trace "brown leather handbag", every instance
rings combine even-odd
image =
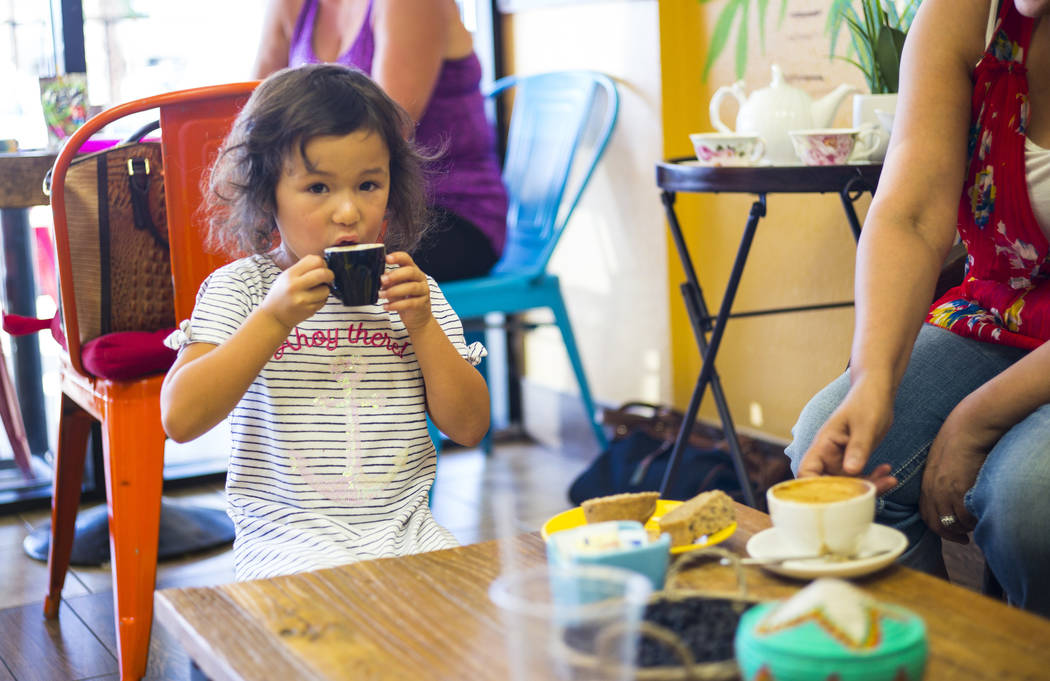
[[[80,339],[82,343],[106,334],[123,331],[154,331],[175,326],[173,290],[164,199],[163,167],[159,143],[130,141],[109,149],[79,157],[70,164],[65,181],[67,216]],[[139,131],[133,139],[139,139],[156,126],[151,125]]]

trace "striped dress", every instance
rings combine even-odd
[[[436,453],[427,430],[423,376],[400,316],[376,306],[347,308],[331,295],[319,313],[297,326],[269,360],[230,415],[232,446],[226,486],[228,511],[236,527],[234,553],[236,576],[240,581],[335,566],[360,560],[447,548],[457,544],[453,536],[431,517],[427,495],[435,477]],[[256,255],[233,262],[210,275],[200,289],[190,324],[183,328],[181,341],[220,344],[238,329],[252,310],[259,306],[281,272],[268,256]],[[466,348],[460,321],[433,280],[429,278],[433,315],[462,356],[476,365],[483,351],[478,343]]]

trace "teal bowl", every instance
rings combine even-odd
[[[663,588],[670,556],[670,536],[664,533],[658,539],[627,548],[582,552],[572,549],[585,536],[603,532],[624,531],[639,532],[644,535],[644,527],[636,521],[611,521],[559,531],[549,536],[546,543],[547,547],[548,563],[553,566],[574,565],[602,565],[628,569],[648,577],[655,591]]]
[[[735,641],[735,652],[743,681],[919,681],[922,677],[927,657],[927,641],[923,619],[903,608],[883,605],[873,617],[867,636],[861,641],[851,641],[818,616],[803,619],[772,630],[763,630],[762,621],[780,602],[767,602],[753,608],[744,614],[738,626]]]

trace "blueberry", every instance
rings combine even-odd
[[[729,599],[690,597],[678,600],[663,599],[648,605],[644,614],[645,620],[665,628],[678,635],[684,645],[688,647],[698,663],[716,662],[731,659],[733,655],[733,640],[740,616],[751,606]],[[664,666],[678,666],[682,663],[672,649],[660,641],[650,637],[643,637],[639,645],[637,664],[641,667]]]

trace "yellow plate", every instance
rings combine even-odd
[[[550,535],[560,531],[575,528],[586,524],[585,516],[581,507],[577,507],[558,514],[548,519],[541,529],[541,535],[545,541]],[[697,543],[670,548],[671,554],[677,554],[720,543],[732,535],[738,527],[735,521],[727,527],[707,537],[707,542]],[[659,520],[663,515],[682,503],[681,501],[659,499],[657,503],[656,510],[644,527],[652,533],[659,531]]]

